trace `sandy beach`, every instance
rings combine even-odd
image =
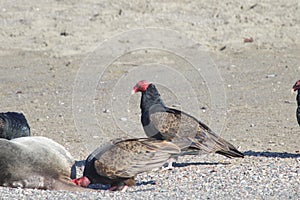
[[[12,111],[23,112],[28,120],[32,135],[48,137],[65,146],[77,160],[85,159],[91,151],[110,139],[120,137],[145,137],[140,121],[140,94],[131,95],[131,90],[137,81],[145,79],[155,83],[167,105],[177,107],[198,118],[213,129],[219,135],[233,144],[246,155],[244,159],[229,159],[216,155],[188,156],[180,157],[172,171],[143,173],[137,176],[138,185],[129,189],[126,193],[104,191],[80,193],[18,189],[0,187],[0,199],[94,199],[98,198],[133,199],[159,199],[163,198],[192,199],[300,199],[300,128],[295,117],[296,105],[296,94],[291,93],[292,86],[300,77],[300,2],[295,0],[286,2],[281,0],[259,2],[230,0],[225,2],[211,1],[145,1],[130,3],[123,1],[99,1],[91,0],[80,2],[69,0],[51,0],[44,3],[36,0],[30,0],[25,3],[21,1],[2,1],[0,5],[0,43],[1,112]]]

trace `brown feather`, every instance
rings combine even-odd
[[[121,140],[119,139],[113,140],[107,144],[95,150],[88,158],[86,168],[84,172],[84,176],[88,177],[92,183],[110,184],[114,186],[125,184],[129,186],[133,184],[134,178],[137,174],[161,167],[171,156],[180,153],[180,148],[170,142],[148,138],[142,138],[138,139],[129,139]]]
[[[139,81],[135,87],[135,92],[142,92],[141,103],[140,107],[142,112],[141,121],[145,132],[148,137],[163,140],[171,141],[180,147],[182,151],[181,155],[189,154],[192,151],[198,151],[199,154],[204,153],[209,153],[213,152],[221,154],[228,157],[243,157],[243,154],[237,150],[234,146],[217,135],[206,125],[194,117],[184,112],[175,109],[169,108],[164,104],[157,89],[154,84],[151,84],[146,81]]]

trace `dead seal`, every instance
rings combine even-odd
[[[0,138],[0,146],[1,150],[0,157],[0,185],[8,187],[29,188],[57,190],[81,191],[83,188],[77,186],[72,183],[70,178],[71,170],[74,160],[71,155],[63,146],[48,138],[37,136],[31,137],[22,137],[10,140]]]

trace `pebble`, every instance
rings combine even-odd
[[[266,78],[273,78],[277,76],[277,74],[270,74],[266,75]]]
[[[110,110],[109,109],[105,109],[104,107],[103,112],[104,113],[110,113]]]
[[[121,117],[120,120],[125,122],[126,120],[127,122],[127,118],[123,117]]]

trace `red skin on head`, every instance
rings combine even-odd
[[[150,84],[149,82],[145,80],[142,80],[138,82],[133,88],[133,93],[142,92],[142,93],[145,92]]]
[[[294,85],[292,89],[295,91],[299,90],[300,88],[300,80],[298,80]]]
[[[77,185],[82,187],[86,187],[91,183],[89,179],[87,177],[83,176],[83,177],[77,179],[73,179],[72,182]]]

